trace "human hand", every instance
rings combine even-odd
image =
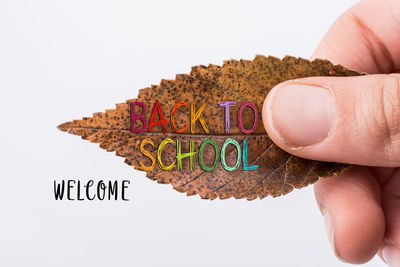
[[[400,266],[400,168],[400,132],[400,74],[390,74],[400,69],[400,1],[390,0],[366,0],[360,2],[342,15],[332,26],[314,53],[313,58],[322,58],[358,71],[376,75],[370,75],[355,77],[317,77],[294,80],[282,83],[272,89],[265,101],[263,109],[264,124],[268,133],[274,142],[288,152],[297,156],[317,160],[348,163],[357,165],[340,175],[319,180],[314,187],[317,200],[321,211],[324,216],[328,235],[336,255],[343,261],[351,263],[364,263],[378,253],[389,266]]]

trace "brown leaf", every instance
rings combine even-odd
[[[146,149],[156,156],[158,145],[166,138],[182,141],[182,153],[189,152],[189,139],[194,140],[195,151],[198,151],[201,143],[207,137],[215,141],[220,149],[227,138],[232,138],[240,143],[247,137],[248,146],[248,162],[259,166],[258,170],[244,171],[239,168],[233,171],[225,171],[220,162],[214,171],[207,172],[200,168],[196,157],[196,170],[190,170],[189,158],[183,159],[183,170],[177,170],[176,163],[172,170],[162,170],[157,166],[147,173],[147,177],[160,183],[171,183],[173,188],[188,195],[199,194],[201,198],[210,199],[231,197],[252,199],[286,194],[296,188],[300,188],[313,183],[320,177],[326,177],[341,172],[349,166],[342,164],[307,160],[288,154],[273,143],[266,133],[262,124],[261,109],[264,99],[272,87],[286,80],[311,76],[350,76],[361,75],[339,65],[335,66],[327,60],[317,59],[311,62],[307,60],[288,56],[281,60],[274,57],[266,57],[258,55],[253,61],[245,60],[228,60],[221,66],[214,65],[193,67],[190,74],[178,74],[175,80],[162,80],[160,84],[139,90],[139,98],[129,100],[121,104],[117,104],[116,108],[100,113],[95,113],[92,117],[61,124],[58,128],[63,131],[80,136],[85,139],[95,143],[100,143],[100,147],[109,151],[115,151],[118,156],[125,157],[125,162],[138,170],[140,160],[146,166],[151,165],[151,160],[140,152],[139,148],[142,140],[149,138],[153,140],[154,148],[147,144]],[[153,128],[151,133],[145,132],[137,134],[130,131],[130,102],[138,101],[146,103],[146,117],[148,121],[155,100],[159,100],[166,119],[170,120],[170,112],[175,104],[183,100],[189,105],[176,111],[175,120],[178,128],[183,127],[190,119],[190,110],[189,103],[194,103],[197,110],[203,102],[207,104],[203,116],[211,133],[206,134],[200,124],[196,123],[194,135],[189,134],[190,125],[185,134],[175,133],[168,122],[168,132],[164,134],[160,125]],[[255,133],[248,135],[243,134],[235,123],[240,104],[246,100],[255,104],[258,110],[258,123]],[[225,134],[225,110],[217,104],[225,101],[233,101],[237,103],[235,107],[230,107],[231,127],[228,135]],[[161,158],[166,165],[175,160],[176,145],[165,145]],[[226,150],[226,159],[228,166],[233,166],[236,161],[237,151],[231,144]],[[254,121],[254,115],[250,109],[244,109],[249,112],[243,112],[243,127],[250,130]],[[207,167],[213,164],[215,152],[210,145],[204,151],[204,160]]]

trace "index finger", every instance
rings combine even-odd
[[[372,74],[379,73],[389,73],[394,72],[400,69],[400,46],[398,45],[400,41],[400,2],[393,0],[365,0],[358,3],[347,11],[335,21],[313,54],[312,58],[320,58],[327,59],[336,64],[340,64],[355,70]]]

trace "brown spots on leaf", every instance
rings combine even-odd
[[[199,148],[204,138],[210,138],[216,142],[220,152],[223,144],[227,138],[232,138],[241,144],[247,137],[248,149],[248,164],[259,166],[257,170],[243,171],[241,167],[231,172],[225,170],[219,161],[215,170],[208,172],[200,168],[196,152],[196,170],[190,170],[189,158],[182,159],[183,170],[178,171],[176,165],[169,171],[161,170],[156,164],[155,168],[147,173],[147,177],[160,183],[169,184],[177,191],[207,199],[245,198],[251,200],[268,196],[276,197],[316,182],[318,178],[337,174],[350,167],[343,164],[313,161],[296,157],[282,150],[272,142],[266,133],[262,123],[261,110],[264,99],[272,87],[286,80],[312,76],[353,76],[361,74],[339,65],[335,66],[327,60],[317,59],[311,62],[305,59],[288,56],[282,59],[258,55],[252,60],[228,60],[221,66],[211,64],[192,67],[190,74],[177,74],[175,80],[162,80],[160,84],[141,89],[137,98],[128,100],[124,103],[117,104],[116,108],[96,113],[91,117],[64,123],[58,126],[60,130],[79,136],[88,141],[100,144],[100,147],[108,151],[115,151],[116,155],[124,157],[126,163],[138,170],[140,161],[148,165],[152,162],[139,151],[140,143],[146,138],[153,139],[154,147],[145,147],[155,156],[159,145],[166,137],[174,140],[174,144],[167,144],[162,153],[161,160],[167,165],[176,160],[176,139],[181,141],[182,153],[188,152],[190,139],[194,140],[195,151],[199,152]],[[190,126],[184,134],[175,133],[171,127],[171,122],[167,124],[168,134],[163,134],[161,126],[155,126],[151,133],[145,132],[138,134],[130,132],[130,102],[139,101],[146,104],[145,119],[149,119],[152,108],[156,100],[160,102],[166,120],[170,122],[170,113],[174,105],[183,100],[188,106],[179,108],[175,114],[175,121],[179,128],[190,122],[190,103],[194,103],[198,108],[202,103],[207,103],[203,115],[210,132],[208,136],[201,126],[196,124],[194,135],[189,135]],[[237,124],[237,113],[243,101],[250,101],[257,107],[259,120],[255,132],[250,135],[243,135]],[[217,104],[226,101],[236,102],[236,106],[230,108],[231,126],[229,136],[225,135],[225,110]],[[253,111],[248,109],[243,112],[243,125],[247,130],[252,127],[254,116]],[[229,166],[234,165],[238,153],[231,144],[226,150],[226,160]],[[213,149],[204,149],[204,161],[208,167],[212,164],[215,154]]]

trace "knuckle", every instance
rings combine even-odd
[[[391,146],[393,142],[400,141],[400,75],[396,74],[386,75],[382,80],[378,90],[377,91],[379,101],[377,106],[374,108],[378,108],[375,118],[375,122],[378,126],[383,144],[383,145],[387,146],[387,145]]]

